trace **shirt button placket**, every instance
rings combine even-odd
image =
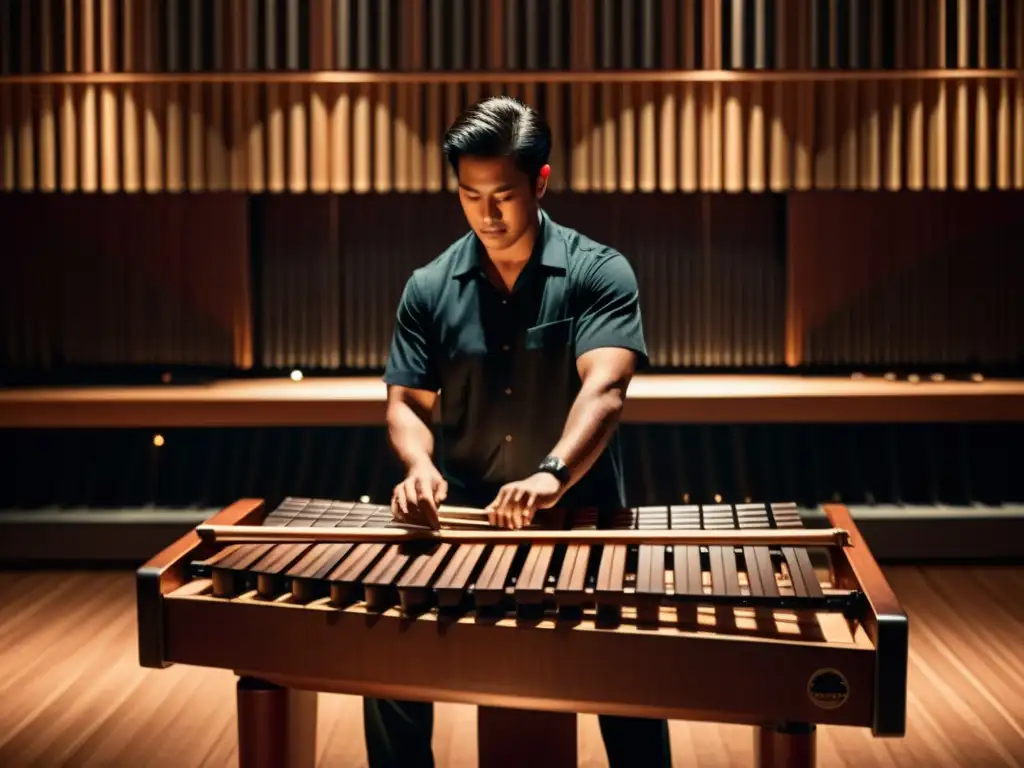
[[[514,415],[510,402],[506,400],[506,414],[505,421],[508,431],[504,437],[506,448],[505,454],[506,476],[509,480],[515,479],[510,476],[511,469],[514,463],[512,459],[511,446],[513,441],[512,426]],[[512,374],[511,367],[511,362],[508,356],[511,349],[511,345],[507,343],[502,345],[502,351],[506,355],[504,368],[507,383],[511,378]],[[512,391],[510,386],[505,386],[504,391],[506,397],[510,395]],[[503,298],[501,303],[507,310],[508,306],[508,298]],[[512,322],[508,319],[506,329]]]

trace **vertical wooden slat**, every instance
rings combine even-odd
[[[768,139],[766,131],[765,106],[766,89],[764,83],[753,83],[745,86],[747,117],[742,129],[746,135],[745,146],[741,145],[746,154],[745,161],[745,188],[753,192],[763,192],[767,185],[767,173],[766,150]],[[763,69],[766,55],[767,21],[764,0],[755,0],[753,17],[746,17],[746,24],[750,26],[755,42],[751,67]]]
[[[1003,80],[998,83],[998,101],[996,121],[996,185],[1001,190],[1011,189],[1012,154],[1011,149],[1011,124],[1012,120],[1011,103],[1011,90],[1015,84],[1011,81]],[[1010,0],[1000,0],[998,9],[997,18],[991,19],[991,23],[996,24],[999,32],[999,48],[997,56],[998,67],[1006,69],[1010,68],[1010,48],[1012,16],[1010,14]]]
[[[98,155],[96,85],[84,85],[81,90],[80,113],[80,163],[81,175],[79,189],[85,192],[95,192],[98,187]],[[81,23],[79,27],[83,74],[96,72],[95,31],[95,7],[92,0],[82,0],[79,4]]]
[[[680,107],[679,116],[680,132],[679,139],[680,145],[679,162],[680,190],[686,192],[695,191],[699,186],[699,124],[697,112],[698,96],[698,87],[696,83],[688,82],[682,84],[677,90],[680,94]],[[682,20],[683,58],[682,65],[684,69],[691,70],[697,68],[696,41],[703,31],[697,27],[696,5],[703,0],[682,0]]]
[[[248,148],[250,128],[249,96],[253,91],[251,87],[240,87],[236,86],[229,89],[229,140],[230,148],[229,165],[230,187],[233,191],[242,191],[248,189]],[[236,71],[242,71],[249,68],[247,55],[249,46],[247,17],[252,11],[249,0],[231,0],[228,9],[229,17],[227,37],[231,42],[227,65]]]
[[[589,190],[592,184],[589,171],[591,146],[589,135],[593,118],[593,99],[594,87],[588,84],[569,84],[568,89],[568,101],[571,106],[569,139],[571,143],[570,166],[571,179],[570,188],[574,191],[581,192]],[[594,3],[587,0],[573,0],[571,18],[571,67],[576,70],[594,67]],[[606,86],[602,86],[603,91],[607,90]]]
[[[210,191],[219,192],[229,188],[229,154],[226,140],[227,132],[225,109],[225,95],[238,90],[232,87],[225,91],[225,86],[220,83],[212,83],[206,87],[206,128],[205,135],[207,187]],[[213,42],[213,59],[211,64],[215,71],[224,71],[230,54],[230,25],[229,18],[231,11],[230,3],[224,0],[209,7],[213,28],[206,31]]]
[[[44,192],[54,192],[57,188],[57,173],[58,159],[57,155],[56,118],[54,100],[54,86],[47,84],[39,86],[39,108],[38,189]],[[41,70],[45,73],[53,72],[54,42],[52,33],[54,0],[38,0],[36,13],[40,16],[41,37],[39,41],[40,49]]]
[[[838,84],[833,81],[827,81],[817,84],[815,88],[818,98],[815,122],[817,151],[814,160],[814,184],[817,189],[833,189],[837,181],[837,162],[838,128],[837,124]],[[835,43],[837,34],[837,0],[827,0],[827,2],[812,4],[816,16],[827,11],[828,26],[821,40],[816,17],[813,22],[812,36],[816,49],[826,47],[825,59],[817,62],[819,66],[828,69],[835,69],[837,65],[837,47]]]
[[[395,118],[393,105],[396,94],[395,85],[383,83],[377,87],[374,104],[374,191],[378,193],[387,193],[393,190],[392,145],[392,128]],[[392,0],[378,4],[378,39],[377,43],[378,65],[381,70],[392,70],[397,68],[391,44],[391,30],[399,15],[392,12]]]
[[[199,83],[190,83],[187,89],[188,110],[187,147],[187,187],[192,193],[206,190],[206,172],[207,168],[204,137],[204,92],[207,87]],[[202,32],[202,0],[187,0],[190,4],[188,11],[188,27],[185,31],[187,40],[188,60],[185,64],[186,68],[193,72],[201,72]]]
[[[128,193],[137,193],[142,186],[141,141],[139,126],[139,109],[138,98],[141,88],[128,84],[123,87],[121,97],[121,129],[122,179],[123,190]],[[137,70],[142,52],[140,44],[144,18],[139,0],[121,0],[121,8],[123,69],[130,72]]]
[[[810,189],[813,185],[813,170],[812,159],[816,139],[815,106],[815,85],[811,83],[801,83],[797,85],[796,105],[797,115],[796,139],[794,154],[793,188],[797,190]],[[809,44],[814,38],[811,30],[809,13],[795,14],[797,55],[794,64],[798,69],[807,69],[811,64]]]
[[[987,80],[976,81],[974,126],[975,127],[974,146],[974,188],[988,190],[992,184],[990,164],[991,160],[991,83]],[[977,28],[972,31],[978,51],[978,67],[984,67],[987,59],[988,0],[976,0],[977,8]]]
[[[371,153],[372,111],[371,107],[372,87],[365,82],[354,86],[354,102],[352,110],[352,134],[353,138],[352,161],[352,190],[357,193],[365,193],[370,191],[372,182],[371,175],[371,168],[372,158]]]
[[[949,83],[939,82],[934,86],[935,102],[929,114],[929,162],[928,173],[930,189],[946,189],[948,182],[948,97]],[[951,63],[946,60],[946,38],[949,21],[947,14],[947,7],[945,3],[938,3],[933,9],[934,32],[933,36],[935,53],[932,65],[941,68],[945,68]]]
[[[286,121],[283,87],[280,83],[268,83],[263,87],[266,97],[266,189],[271,192],[283,192],[286,185],[285,179],[287,166]],[[265,35],[264,44],[267,70],[279,70],[282,64],[277,57],[276,41],[279,34],[277,5],[287,0],[265,0]]]
[[[1014,184],[1017,189],[1024,189],[1024,79],[1018,77],[1015,82],[1014,131]],[[1014,9],[1015,23],[1012,28],[1015,36],[1015,67],[1018,72],[1024,71],[1024,9],[1018,3]]]
[[[184,191],[186,184],[186,166],[185,127],[183,117],[183,101],[187,98],[188,88],[180,84],[167,84],[164,89],[165,127],[166,190],[173,192]],[[187,63],[180,60],[182,4],[189,0],[167,0],[165,17],[159,27],[164,31],[167,50],[167,65],[171,71],[180,71],[187,67]]]
[[[121,144],[119,140],[118,101],[115,86],[105,84],[100,91],[100,127],[101,187],[103,191],[109,193],[117,191],[120,186]],[[113,72],[117,45],[116,26],[116,0],[100,0],[100,70],[105,73]]]
[[[636,191],[636,143],[637,99],[639,88],[633,84],[621,84],[615,89],[619,100],[618,107],[618,146],[616,150],[618,161],[618,188],[626,193]],[[621,59],[619,65],[628,69],[634,68],[633,33],[635,13],[635,0],[622,0],[619,30],[620,38],[619,42]]]
[[[330,146],[328,103],[331,86],[313,85],[310,89],[310,188],[313,192],[322,193],[329,190],[330,182],[331,144]],[[310,7],[310,60],[313,71],[325,71],[332,68],[332,55],[334,48],[333,0],[313,0]]]
[[[35,150],[35,113],[33,102],[35,88],[30,85],[22,85],[17,88],[18,136],[17,142],[18,168],[18,190],[25,192],[31,192],[36,186]],[[22,39],[20,62],[15,63],[21,72],[30,72],[31,60],[31,23],[32,15],[38,11],[34,3],[21,5],[21,28],[15,31]]]
[[[776,83],[770,86],[771,100],[771,141],[769,157],[770,169],[770,184],[772,191],[781,191],[789,187],[791,176],[792,141],[789,137],[790,131],[786,128],[789,123],[791,96],[792,90],[781,83]],[[774,48],[777,68],[784,69],[791,65],[791,49],[795,43],[794,36],[786,33],[790,15],[786,11],[786,6],[782,3],[776,3],[774,21]]]
[[[917,191],[925,187],[925,142],[924,87],[922,81],[916,80],[904,86],[903,97],[908,101],[906,141],[907,155],[906,188]],[[909,47],[909,66],[916,69],[924,69],[926,65],[926,13],[925,0],[914,0],[907,6],[906,17],[907,21],[905,42]]]
[[[163,87],[158,85],[143,86],[144,134],[144,184],[147,192],[155,192],[163,189],[163,137],[167,134],[161,132],[163,124],[163,110],[161,102]],[[152,72],[157,70],[157,36],[163,22],[158,16],[155,8],[152,4],[146,3],[141,6],[144,27],[142,65],[143,71]]]
[[[674,83],[661,83],[655,91],[658,102],[657,127],[658,188],[663,193],[672,193],[678,190],[677,165],[679,132],[677,126],[677,89]],[[663,4],[661,17],[659,21],[661,28],[661,55],[660,67],[664,69],[675,69],[677,60],[676,39],[679,22],[676,15],[677,4],[674,0]]]
[[[954,119],[954,144],[953,148],[954,168],[954,189],[965,190],[969,185],[970,150],[969,143],[968,82],[964,80],[956,80],[954,86],[955,90]],[[954,67],[967,68],[969,64],[969,13],[968,0],[962,0],[957,4],[956,33],[956,61]]]
[[[708,191],[720,191],[723,185],[723,84],[719,82],[704,84],[700,88],[702,113],[701,140],[700,145],[701,189]],[[703,0],[703,41],[706,60],[705,67],[717,69],[722,69],[722,41],[723,27],[721,3],[710,0]]]
[[[15,124],[12,94],[14,89],[9,87],[0,87],[0,190],[13,190],[16,184],[15,143]],[[0,3],[0,50],[5,52],[11,49],[13,42],[13,33],[11,19],[11,6],[7,3]],[[6,54],[0,58],[0,75],[10,74]]]
[[[288,156],[287,164],[288,188],[291,193],[305,192],[309,183],[308,162],[308,146],[307,85],[292,83],[287,86],[286,95],[288,114],[287,138]],[[285,8],[286,24],[285,34],[286,46],[286,68],[291,71],[299,70],[300,42],[299,15],[299,0],[288,0]]]
[[[411,144],[415,140],[411,123],[412,114],[411,109],[412,86],[408,84],[398,84],[395,89],[395,108],[393,128],[394,154],[393,180],[395,191],[402,192],[410,191],[411,174],[410,170]],[[408,71],[413,69],[413,46],[419,32],[414,26],[415,16],[413,4],[408,0],[402,0],[396,20],[400,27],[401,36],[399,41],[398,60],[398,69]]]

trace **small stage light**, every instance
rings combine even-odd
[[[153,445],[157,447],[162,447],[165,443],[164,437],[160,434],[155,434],[153,438]]]
[[[290,377],[292,381],[297,382],[301,381],[303,379],[303,375],[301,371],[296,369],[291,372]]]
[[[945,380],[944,374],[940,373],[935,373],[930,376],[932,382],[941,382]]]
[[[978,383],[984,381],[984,376],[980,373],[975,373],[971,374],[971,381]]]
[[[361,503],[369,503],[370,499],[371,498],[367,495],[361,495],[359,499]]]

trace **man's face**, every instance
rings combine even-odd
[[[526,174],[516,168],[512,159],[506,158],[462,157],[459,162],[459,198],[468,223],[490,253],[508,248],[517,242],[537,220],[539,200],[546,188],[544,180],[539,178],[535,187]]]

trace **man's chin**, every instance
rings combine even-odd
[[[511,239],[508,230],[501,230],[492,232],[484,231],[480,231],[477,233],[482,242],[489,247],[496,248],[506,247],[510,243]]]

